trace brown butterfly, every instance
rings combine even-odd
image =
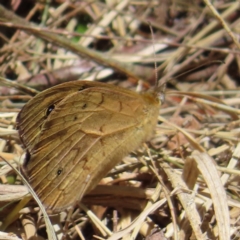
[[[125,156],[130,152],[138,148],[140,144],[149,139],[152,134],[157,121],[160,103],[156,91],[152,93],[138,93],[109,84],[87,81],[73,81],[55,86],[40,93],[30,100],[21,110],[17,119],[17,125],[20,137],[27,151],[26,158],[22,168],[23,172],[45,207],[53,212],[58,212],[81,200],[83,195],[93,189],[104,176]]]

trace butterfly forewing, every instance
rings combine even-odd
[[[30,109],[23,109],[19,119],[19,128],[24,144],[29,147],[30,153],[29,161],[24,166],[24,171],[27,175],[32,186],[42,201],[46,208],[55,211],[59,211],[71,205],[76,201],[81,199],[82,195],[91,190],[123,157],[136,148],[151,135],[156,124],[159,108],[159,101],[154,95],[148,94],[138,94],[131,91],[106,84],[96,84],[87,82],[89,87],[85,88],[80,91],[76,91],[69,90],[68,94],[59,99],[51,98],[48,93],[44,103],[45,111],[54,100],[55,107],[47,117],[43,116],[43,111],[36,117],[41,126],[40,130],[38,125],[35,130],[33,124],[30,132],[27,127],[28,119],[21,125],[21,119],[30,112]],[[40,99],[44,99],[44,92],[36,96]],[[53,92],[58,92],[62,87],[56,86]],[[33,138],[33,144],[27,142]],[[73,82],[75,86],[79,87],[79,85]],[[29,134],[25,135],[26,130]],[[31,103],[30,106],[35,104]]]
[[[48,89],[40,93],[28,102],[22,109],[18,115],[17,122],[17,126],[19,133],[21,139],[26,148],[30,151],[33,146],[35,145],[37,136],[40,134],[43,122],[47,119],[48,113],[48,109],[53,107],[63,99],[71,93],[80,92],[85,89],[99,86],[104,86],[111,89],[115,87],[115,86],[108,84],[101,83],[88,81],[71,81],[73,82],[64,83]]]

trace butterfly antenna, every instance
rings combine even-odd
[[[156,55],[155,50],[156,52],[155,47],[155,42],[153,30],[150,21],[149,23],[149,27],[151,32],[152,38],[153,53],[154,59],[155,76],[155,81],[156,79],[155,85],[155,89],[157,88],[158,82],[158,77],[157,66]]]
[[[207,62],[202,64],[198,66],[188,70],[176,76],[175,78],[178,78],[184,76],[186,74],[190,73],[203,67],[208,66],[211,64],[220,64],[218,65],[223,64],[225,64],[225,62],[221,60],[212,60],[214,61]]]
[[[162,104],[165,100],[165,95],[166,83],[165,83],[161,86],[159,88],[158,83],[158,79],[157,62],[155,46],[155,42],[153,30],[151,23],[149,21],[149,27],[151,32],[152,38],[153,53],[154,59],[155,76],[155,83],[154,92],[159,94],[159,98]]]

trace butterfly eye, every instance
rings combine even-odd
[[[56,105],[50,105],[47,110],[46,112],[46,116],[50,116],[48,115],[54,110],[55,106]]]

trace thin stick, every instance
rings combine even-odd
[[[211,3],[209,0],[204,0],[205,4],[209,7],[215,17],[219,20],[223,27],[227,32],[229,34],[233,41],[236,45],[238,48],[239,49],[240,49],[240,45],[237,38],[236,37],[231,30],[228,25],[218,12],[215,8]]]

